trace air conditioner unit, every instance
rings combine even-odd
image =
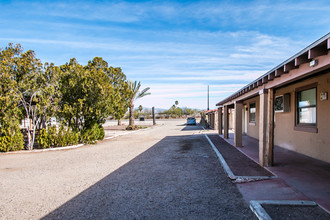
[[[290,93],[286,93],[288,94],[279,95],[281,96],[276,96],[274,102],[274,109],[276,113],[285,112],[290,112]]]

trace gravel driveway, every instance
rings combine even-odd
[[[99,143],[93,146],[85,146],[77,149],[38,153],[0,155],[0,219],[156,219],[251,219],[255,218],[236,187],[225,175],[215,155],[198,126],[184,126],[184,120],[169,120],[162,125]]]

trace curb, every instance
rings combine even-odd
[[[85,145],[89,145],[87,144],[79,144],[77,145],[67,146],[63,147],[49,148],[44,149],[28,150],[14,151],[10,152],[6,152],[0,153],[0,157],[1,155],[16,154],[35,153],[37,153],[50,151],[54,151],[63,150],[74,149],[79,148]],[[144,130],[148,130],[152,128],[153,128],[153,126],[144,129],[136,130],[131,131],[104,138],[103,140],[107,140],[112,139],[117,137],[126,135]]]
[[[230,179],[237,179],[237,178],[233,173],[229,167],[225,160],[221,154],[217,149],[213,143],[212,142],[207,135],[208,134],[203,135],[205,136],[209,143],[212,147],[218,157],[218,158],[224,169]]]
[[[242,153],[247,157],[251,159],[253,161],[257,163],[259,162],[253,159],[253,158],[246,154],[238,147],[239,148],[235,148]],[[275,178],[276,176],[276,174],[272,171],[266,167],[262,167],[265,169],[269,172],[273,174],[274,176]],[[224,138],[220,135],[217,135],[220,137],[224,139],[227,143],[232,145],[228,140]]]
[[[243,183],[255,181],[271,179],[277,178],[277,176],[238,176],[234,175],[227,163],[221,154],[206,134],[204,134],[209,143],[212,147],[218,158],[228,177],[233,180],[237,183]]]
[[[272,219],[268,214],[264,208],[262,206],[263,204],[268,205],[285,205],[304,206],[317,206],[317,204],[316,203],[312,201],[298,200],[251,200],[250,203],[250,208],[257,217],[260,220],[272,220]]]
[[[37,153],[51,151],[56,151],[60,150],[73,149],[78,148],[86,144],[77,144],[79,145],[75,145],[62,147],[49,148],[43,149],[27,150],[15,151],[10,152],[6,152],[0,153],[0,155],[14,154],[18,154],[33,153]]]

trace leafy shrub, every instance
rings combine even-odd
[[[52,126],[47,129],[47,131],[44,129],[41,130],[38,139],[39,146],[44,149],[44,148],[53,147],[60,147],[78,144],[79,142],[79,133],[77,132],[72,131],[70,128],[66,129],[62,126],[60,127],[58,133],[56,130],[56,126]]]
[[[70,128],[65,129],[63,126],[61,126],[55,140],[56,144],[55,145],[56,147],[60,147],[74,145],[79,143],[79,139],[80,137],[79,132],[76,132],[74,131]]]
[[[98,140],[103,140],[105,135],[105,133],[104,129],[102,125],[99,125],[99,133]]]
[[[55,125],[52,126],[47,128],[48,139],[48,143],[49,147],[54,146],[56,146],[57,130]]]
[[[66,141],[64,140],[65,132],[65,128],[62,126],[60,127],[55,139],[55,147],[61,147],[65,146]]]
[[[143,129],[147,128],[147,126],[143,126],[133,125],[135,126],[130,125],[126,127],[126,130],[136,130]]]
[[[95,144],[97,140],[102,140],[104,138],[105,134],[103,126],[96,123],[94,123],[91,128],[84,129],[82,132],[82,139],[84,143],[91,144]]]
[[[6,152],[11,151],[16,151],[21,150],[24,148],[24,144],[23,135],[17,126],[12,129],[9,129],[1,128],[0,133],[0,151]]]
[[[42,129],[40,132],[39,136],[37,137],[37,141],[40,147],[44,149],[49,147],[50,145],[49,146],[48,134],[46,130],[47,129]]]
[[[37,138],[38,143],[40,147],[44,149],[47,148],[56,146],[57,142],[56,143],[57,137],[57,135],[56,126],[50,126],[52,127],[48,127],[46,131],[46,129],[42,129],[40,132],[39,136]]]
[[[72,131],[72,129],[68,129],[65,134],[64,137],[64,138],[66,142],[66,146],[75,145],[79,143],[79,132]]]
[[[136,125],[130,125],[126,127],[126,130],[137,130],[140,128]]]

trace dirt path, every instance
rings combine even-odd
[[[38,219],[43,217],[47,219],[181,219],[253,219],[253,214],[244,202],[235,185],[229,181],[223,172],[217,159],[207,142],[200,128],[194,126],[188,127],[183,126],[184,122],[172,120],[161,126],[106,141],[93,146],[87,146],[72,150],[25,154],[0,155],[0,219]]]

